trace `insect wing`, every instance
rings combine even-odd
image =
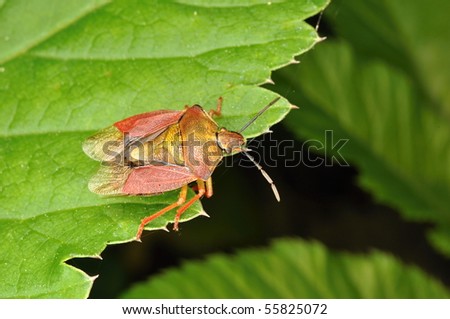
[[[155,166],[151,165],[133,168],[119,165],[102,165],[97,174],[93,176],[88,185],[90,190],[95,193],[102,195],[146,195],[157,194],[172,190],[177,189],[184,185],[196,180],[196,177],[191,173],[187,167],[181,166]]]
[[[132,171],[131,167],[112,164],[102,164],[101,167],[95,175],[91,179],[89,182],[88,187],[90,191],[102,195],[123,195],[123,187],[129,176]]]
[[[124,120],[114,123],[114,126],[122,132],[128,134],[130,138],[138,138],[147,136],[158,131],[162,130],[170,125],[177,123],[185,111],[181,111],[161,110],[136,115],[128,118]]]
[[[161,193],[179,188],[197,179],[190,171],[188,167],[183,166],[149,165],[150,166],[145,166],[134,168],[129,175],[123,187],[122,193],[127,194],[134,195],[143,194],[156,194]]]
[[[105,162],[113,162],[117,164],[123,163],[123,154],[126,147],[135,141],[144,138],[148,140],[157,136],[169,126],[179,121],[185,111],[178,111],[162,110],[135,115],[124,120],[117,122],[113,125],[100,131],[87,139],[83,144],[83,149],[86,154],[95,160]]]

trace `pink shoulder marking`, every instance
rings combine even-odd
[[[118,128],[121,132],[128,133],[130,137],[136,137],[147,136],[151,134],[162,130],[169,126],[178,122],[184,112],[182,111],[160,110],[161,111],[156,111],[139,114],[117,122],[113,125]]]

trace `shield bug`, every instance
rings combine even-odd
[[[256,120],[259,116],[281,98],[277,97],[267,105],[237,132],[227,130],[218,126],[212,117],[221,115],[222,98],[218,99],[216,110],[206,112],[200,105],[186,106],[182,111],[162,110],[135,115],[120,121],[90,137],[83,143],[83,150],[89,157],[102,162],[101,170],[89,181],[89,188],[92,192],[103,195],[154,195],[181,188],[177,201],[141,221],[135,238],[139,240],[146,224],[167,212],[178,207],[174,222],[174,230],[178,230],[178,223],[183,212],[203,196],[211,197],[213,193],[211,175],[224,156],[239,153],[245,154],[256,166],[270,184],[277,200],[280,200],[278,192],[272,180],[259,164],[247,153],[246,140],[241,133]],[[186,202],[188,185],[195,181],[197,185],[197,194]]]

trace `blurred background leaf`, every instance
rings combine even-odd
[[[425,3],[418,1],[412,2],[407,0],[385,1],[370,0],[366,1],[350,0],[336,0],[326,13],[338,34],[352,45],[360,53],[370,58],[383,60],[395,68],[401,68],[411,80],[419,93],[425,96],[429,103],[426,107],[431,107],[439,115],[450,121],[450,93],[447,85],[450,81],[450,61],[447,57],[450,49],[450,33],[445,31],[450,28],[450,22],[444,14],[450,10],[450,2],[443,0],[432,0]]]
[[[269,248],[243,250],[232,256],[220,255],[209,256],[206,261],[185,263],[178,269],[170,269],[159,275],[151,278],[146,282],[137,284],[124,294],[122,298],[270,298],[440,298],[448,298],[450,294],[441,284],[427,276],[417,268],[404,265],[385,253],[373,252],[367,255],[355,256],[349,254],[330,252],[322,245],[316,242],[308,242],[296,239],[282,239],[274,242]]]
[[[332,149],[340,139],[349,139],[340,151],[343,157],[357,164],[361,168],[360,182],[363,187],[374,194],[381,201],[390,204],[412,220],[434,222],[437,227],[432,233],[438,248],[444,250],[450,247],[449,235],[450,225],[450,165],[440,165],[436,162],[450,163],[450,128],[445,118],[437,116],[429,106],[430,102],[422,97],[414,86],[412,81],[403,74],[378,61],[367,61],[359,59],[345,43],[334,43],[330,41],[312,55],[305,58],[303,67],[293,69],[288,73],[284,73],[286,85],[296,84],[302,92],[304,109],[290,117],[287,122],[292,131],[300,136],[320,140],[330,156],[335,156],[337,160],[342,161],[337,154],[332,154]],[[325,139],[324,130],[332,130],[333,135]]]
[[[0,184],[0,235],[2,239],[0,259],[0,298],[87,297],[94,278],[63,262],[75,257],[97,257],[108,243],[126,242],[133,239],[141,218],[176,200],[177,192],[151,197],[102,198],[87,191],[87,181],[99,166],[82,153],[81,142],[93,132],[130,115],[158,109],[181,109],[184,105],[198,103],[208,109],[214,107],[218,96],[225,99],[221,124],[237,130],[273,97],[275,93],[255,86],[269,81],[271,70],[292,63],[293,57],[311,48],[318,40],[315,29],[301,20],[317,13],[326,6],[328,0],[292,1],[271,4],[264,1],[223,2],[218,6],[196,1],[84,1],[3,1],[0,6],[0,169],[2,178]],[[247,137],[259,135],[284,117],[290,109],[289,103],[284,100],[271,109],[245,132]],[[183,216],[184,221],[201,214],[202,206],[198,203]],[[151,227],[160,228],[173,219],[173,212],[154,222]],[[99,272],[109,281],[107,269]],[[239,32],[233,32],[235,26],[239,26]]]

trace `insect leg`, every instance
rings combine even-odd
[[[223,99],[222,97],[219,97],[217,103],[217,105],[216,110],[211,109],[209,112],[209,114],[211,117],[216,116],[221,116],[221,111]]]
[[[204,195],[206,191],[205,188],[205,184],[203,180],[198,179],[197,181],[198,189],[198,193],[193,197],[186,203],[177,210],[177,213],[175,217],[173,230],[178,231],[178,226],[179,220],[181,216],[194,202],[198,200]]]
[[[212,196],[213,194],[212,178],[210,176],[206,181],[206,192],[205,196],[208,198]]]
[[[181,189],[178,200],[175,202],[171,204],[154,214],[143,219],[142,220],[137,233],[135,239],[139,241],[145,226],[153,220],[167,212],[181,205],[185,202],[187,194],[188,186],[184,184]]]

